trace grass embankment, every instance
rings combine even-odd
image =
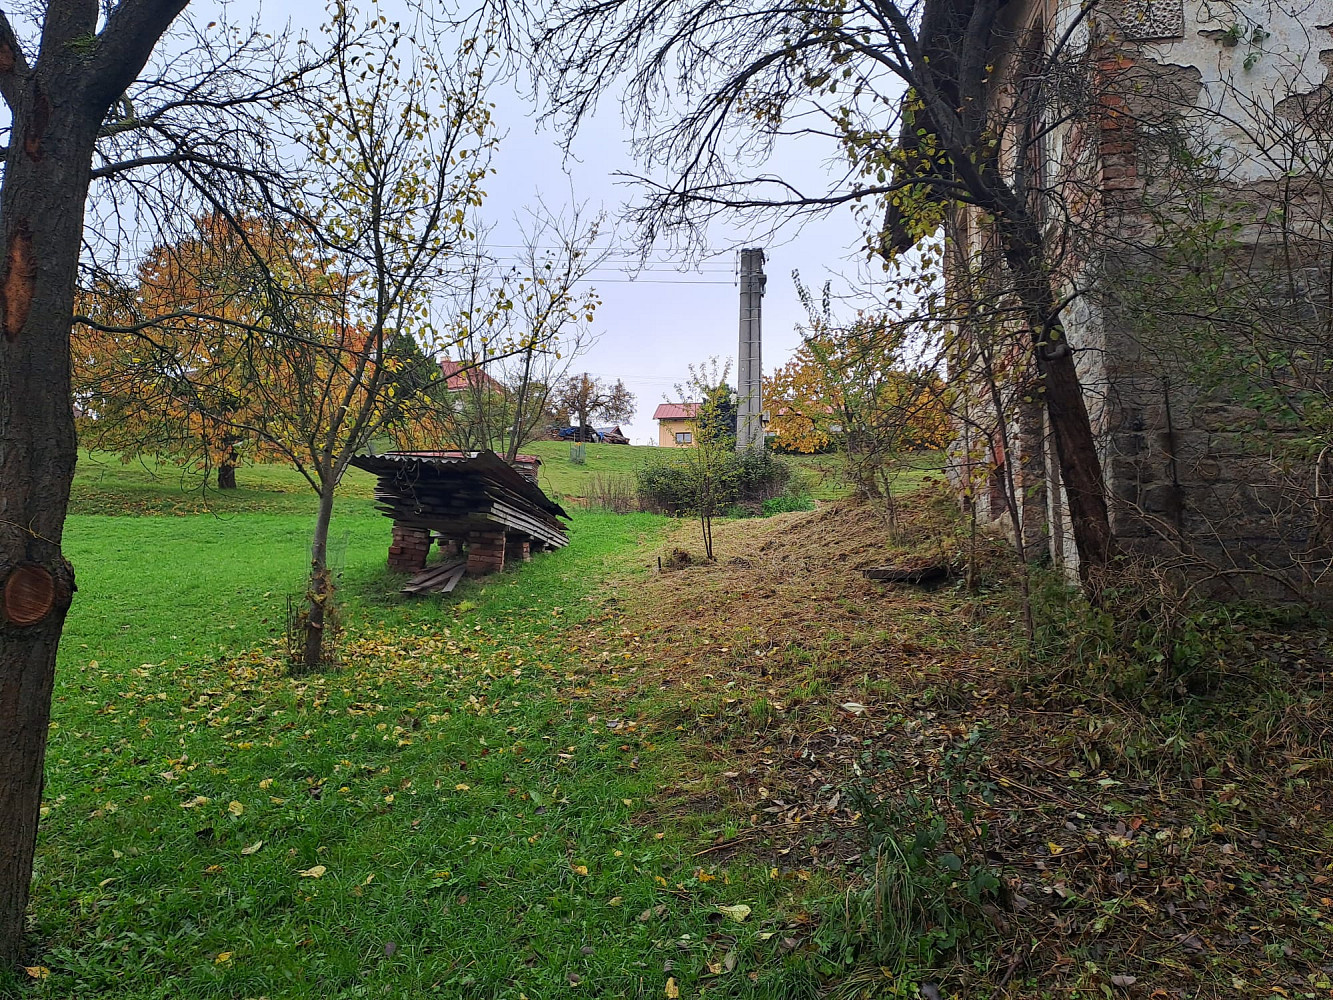
[[[872,508],[847,502],[758,522],[724,524],[715,533],[716,564],[696,564],[644,581],[634,642],[648,668],[629,678],[626,694],[680,720],[684,744],[712,779],[662,791],[678,815],[748,816],[734,832],[714,824],[709,856],[769,865],[784,878],[810,878],[813,894],[826,893],[815,927],[790,912],[787,933],[840,997],[921,995],[971,997],[1212,997],[1333,995],[1329,942],[1333,940],[1333,696],[1333,639],[1325,620],[1274,610],[1197,607],[1169,645],[1148,643],[1145,621],[1111,623],[1039,573],[1037,639],[1026,640],[1012,551],[981,536],[979,589],[889,587],[865,580],[857,570],[914,554],[961,558],[968,533],[954,522],[952,498],[920,494],[899,504],[898,550],[886,520]],[[667,543],[698,552],[696,533],[682,524]]]

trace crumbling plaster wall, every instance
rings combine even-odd
[[[1064,319],[1101,449],[1116,533],[1130,549],[1165,555],[1172,546],[1231,569],[1282,568],[1283,555],[1310,543],[1304,512],[1273,490],[1269,459],[1237,428],[1254,425],[1255,413],[1232,400],[1202,395],[1166,365],[1148,335],[1170,334],[1133,325],[1117,302],[1117,278],[1126,273],[1136,243],[1151,243],[1155,235],[1142,201],[1166,190],[1157,178],[1164,151],[1152,139],[1168,119],[1215,168],[1212,180],[1229,210],[1252,216],[1238,239],[1255,247],[1254,262],[1265,260],[1265,241],[1288,239],[1300,226],[1287,219],[1280,236],[1262,222],[1276,204],[1271,190],[1292,167],[1279,148],[1294,113],[1333,115],[1333,0],[1315,0],[1293,10],[1271,3],[1107,2],[1086,18],[1080,5],[1033,0],[1007,7],[1012,39],[1041,17],[1051,38],[1066,38],[1069,53],[1092,52],[1106,73],[1099,86],[1118,76],[1122,105],[1093,123],[1075,116],[1050,134],[1048,153],[1060,172],[1055,181],[1073,222],[1098,236],[1059,263],[1070,303]],[[1073,577],[1078,564],[1048,425],[1036,433],[1015,423],[1009,434],[1030,466],[1038,452],[1046,470],[1044,490],[1024,492],[1020,504],[1042,503],[1051,558]],[[1310,209],[1306,230],[1329,226],[1318,207]],[[998,80],[1014,72],[1010,53],[996,60]],[[1097,204],[1080,207],[1078,191],[1099,188]],[[981,504],[983,513],[996,518],[1004,513]]]
[[[1121,65],[1108,74],[1110,88],[1125,84],[1123,110],[1133,123],[1134,146],[1122,155],[1102,155],[1109,252],[1100,262],[1091,295],[1103,305],[1102,335],[1107,377],[1106,469],[1116,535],[1131,549],[1163,556],[1199,576],[1205,567],[1226,571],[1212,589],[1290,596],[1281,579],[1308,582],[1315,528],[1312,509],[1273,459],[1269,434],[1278,428],[1244,402],[1217,391],[1205,392],[1191,378],[1198,365],[1169,319],[1156,322],[1141,300],[1135,310],[1126,300],[1160,276],[1163,296],[1172,294],[1169,260],[1148,207],[1191,198],[1191,191],[1169,175],[1170,135],[1187,137],[1190,150],[1211,168],[1209,199],[1199,199],[1199,214],[1239,226],[1226,237],[1236,241],[1220,277],[1237,285],[1283,282],[1284,258],[1275,249],[1316,234],[1320,208],[1309,209],[1281,182],[1294,164],[1290,149],[1292,119],[1281,112],[1295,96],[1317,93],[1326,85],[1333,46],[1333,2],[1318,0],[1293,13],[1274,4],[1183,5],[1179,38],[1139,40],[1108,29],[1104,54]],[[1223,349],[1233,332],[1202,326]],[[1327,204],[1317,195],[1305,205]]]

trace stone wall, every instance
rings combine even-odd
[[[1317,0],[1294,17],[1273,4],[1254,8],[1243,28],[1222,21],[1240,14],[1226,7],[1118,0],[1102,8],[1086,38],[1096,90],[1090,113],[1059,128],[1049,143],[1060,163],[1055,175],[1078,181],[1058,193],[1068,211],[1063,225],[1091,234],[1056,263],[1069,302],[1063,317],[1102,454],[1114,531],[1125,550],[1146,556],[1217,595],[1244,593],[1330,601],[1333,496],[1316,496],[1316,465],[1333,459],[1318,448],[1319,426],[1274,402],[1273,386],[1291,382],[1327,409],[1333,367],[1333,168],[1333,0]],[[1013,402],[1008,433],[1026,547],[1042,547],[1074,579],[1077,561],[1050,428],[1043,413]],[[982,489],[975,499],[980,516],[1008,520],[1002,504]],[[1196,235],[1226,250],[1210,260],[1200,255]],[[1313,143],[1284,159],[1281,144]],[[1275,299],[1271,289],[1298,289]]]

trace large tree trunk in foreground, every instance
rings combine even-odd
[[[1005,257],[1014,275],[1015,288],[1028,318],[1037,368],[1042,377],[1041,392],[1055,440],[1061,478],[1067,498],[1072,531],[1079,559],[1079,575],[1085,593],[1093,601],[1098,602],[1107,566],[1115,553],[1100,457],[1076,366],[1074,354],[1059,317],[1060,310],[1052,290],[1052,278],[1043,263],[1043,245],[1038,225],[1029,213],[1016,211],[997,220]]]
[[[11,968],[21,956],[43,784],[43,769],[58,643],[74,589],[74,572],[61,553],[62,533],[76,458],[76,438],[71,404],[70,329],[92,158],[98,129],[108,109],[141,70],[156,42],[187,0],[121,0],[96,37],[100,5],[92,0],[62,0],[45,5],[39,61],[30,69],[5,14],[0,10],[0,92],[11,109],[13,122],[0,195],[0,964]]]
[[[73,569],[61,553],[61,539],[76,458],[76,438],[71,403],[69,333],[95,130],[101,115],[89,114],[77,82],[61,74],[37,74],[29,81],[14,112],[15,129],[7,159],[0,208],[0,539],[0,795],[0,963],[10,967],[20,958],[43,785],[42,778],[57,648],[74,587]]]

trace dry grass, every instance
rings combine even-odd
[[[962,558],[961,532],[938,493],[911,499],[895,534],[882,512],[844,500],[811,512],[715,526],[716,563],[676,558],[635,592],[633,614],[607,619],[641,667],[616,695],[688,733],[702,777],[663,791],[654,810],[698,824],[701,856],[747,855],[787,877],[812,877],[827,888],[855,891],[867,878],[861,858],[865,820],[849,802],[846,789],[857,784],[893,809],[910,790],[933,789],[935,811],[950,823],[949,849],[1001,876],[1003,885],[939,982],[1021,996],[1112,990],[1127,996],[1234,997],[1251,988],[1329,996],[1326,944],[1333,932],[1333,824],[1329,635],[1320,629],[1236,630],[1206,696],[1111,698],[1094,662],[1083,663],[1073,641],[1054,663],[1027,657],[1011,564],[999,543],[981,541],[982,589],[970,593],[959,582],[932,591],[867,582],[859,569],[916,556]],[[698,550],[697,526],[682,522],[661,551]],[[963,776],[956,771],[960,748],[974,744]]]

